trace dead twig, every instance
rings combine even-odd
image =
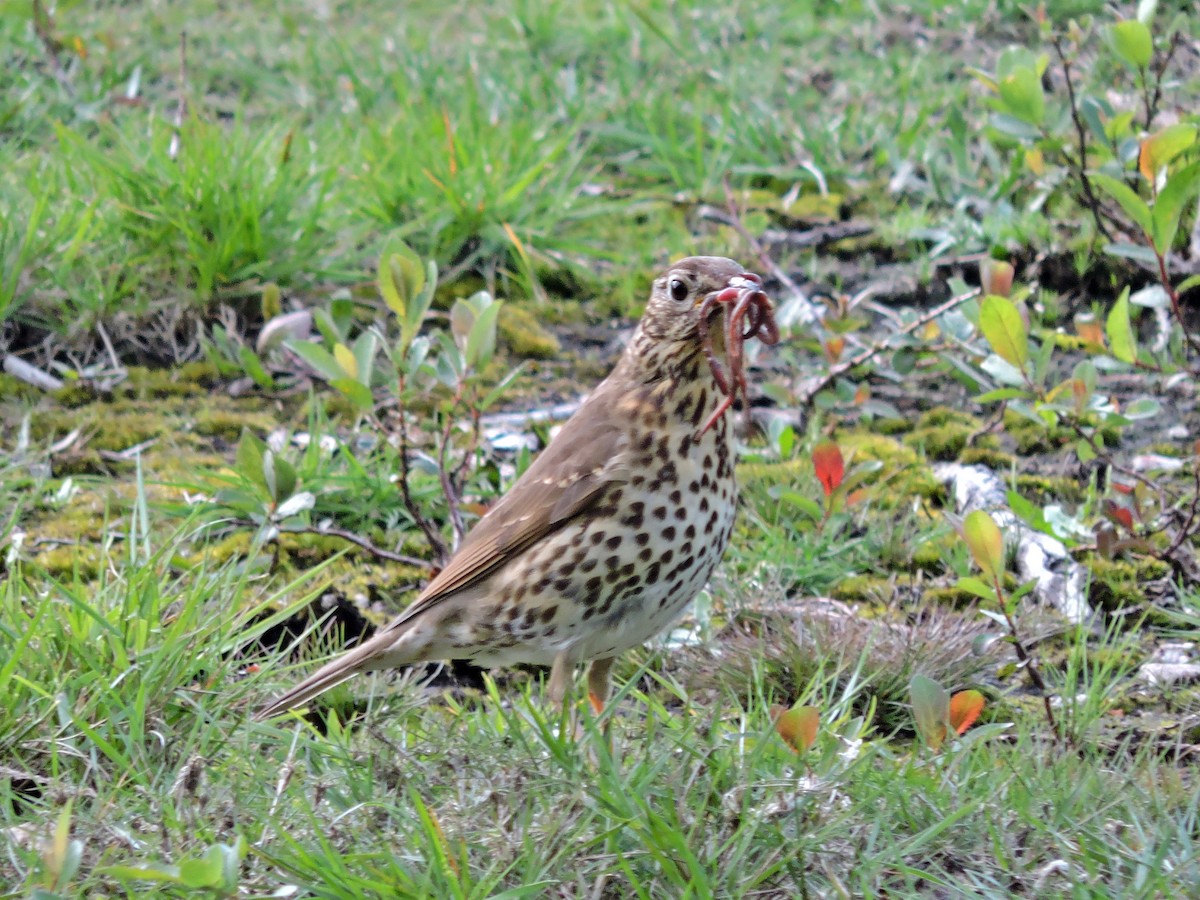
[[[846,372],[863,365],[888,348],[894,335],[890,335],[870,346],[861,353],[850,359],[832,367],[811,386],[801,402],[806,405],[811,402],[814,396]],[[980,289],[973,289],[962,294],[953,297],[922,315],[912,322],[898,330],[897,334],[910,334],[918,330],[938,317],[980,294]]]
[[[1078,160],[1071,160],[1068,156],[1068,162],[1081,185],[1085,199],[1085,203],[1092,215],[1100,234],[1107,240],[1111,241],[1112,237],[1105,225],[1101,205],[1093,190],[1091,182],[1086,173],[1087,143],[1086,131],[1080,114],[1071,74],[1071,63],[1066,54],[1059,35],[1052,34],[1051,41],[1061,65],[1068,96],[1071,118],[1075,128],[1078,145]]]

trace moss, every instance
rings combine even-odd
[[[524,358],[547,359],[556,357],[561,352],[561,346],[556,336],[541,325],[534,313],[528,307],[507,303],[501,309],[497,325],[500,337],[513,355]]]
[[[5,373],[0,373],[0,400],[8,399],[33,400],[40,398],[43,394],[41,390],[26,382]]]
[[[1109,560],[1094,555],[1087,563],[1091,576],[1089,588],[1089,599],[1094,606],[1110,611],[1142,606],[1147,602],[1144,585],[1149,582],[1161,580],[1170,574],[1170,566],[1161,561],[1150,557],[1131,560]]]
[[[1018,474],[1015,479],[1015,485],[1018,493],[1036,504],[1058,503],[1063,501],[1075,503],[1083,500],[1088,486],[1078,480],[1064,477],[1052,477],[1030,474]]]
[[[999,443],[994,436],[982,434],[984,426],[980,420],[968,414],[946,407],[935,407],[922,415],[913,429],[904,439],[905,445],[922,450],[928,458],[938,461],[956,461],[967,449],[968,442],[974,439],[979,447],[986,449],[998,449]]]
[[[894,587],[889,579],[877,576],[867,575],[854,575],[841,580],[830,592],[834,599],[849,602],[864,602],[876,604],[889,602],[894,593]]]
[[[983,423],[977,418],[959,410],[944,406],[937,406],[923,413],[918,420],[915,429],[924,429],[937,428],[949,425],[964,426],[977,431],[983,429]]]
[[[174,430],[174,424],[168,416],[158,412],[125,412],[118,415],[103,415],[98,411],[91,424],[96,430],[87,443],[89,448],[94,450],[119,452],[151,439],[159,437]]]
[[[32,557],[32,563],[43,568],[49,577],[64,580],[92,581],[100,574],[104,560],[98,547],[90,544],[81,544],[70,546],[61,546],[39,552]]]
[[[237,441],[245,427],[255,432],[267,432],[276,424],[276,417],[260,412],[220,407],[202,409],[196,413],[193,421],[195,434],[205,436],[218,437],[232,443]]]
[[[1031,455],[1051,452],[1073,442],[1077,439],[1076,433],[1073,429],[1062,426],[1052,426],[1036,422],[1008,408],[1004,415],[1004,430],[1016,444],[1018,452],[1023,455]],[[1105,425],[1099,428],[1099,436],[1107,447],[1114,447],[1120,442],[1120,430],[1114,426]],[[1080,424],[1086,429],[1094,428],[1099,424],[1096,416],[1092,415],[1083,417]]]
[[[74,379],[68,379],[62,387],[52,393],[53,398],[62,406],[68,408],[80,408],[93,402],[97,396],[94,390],[84,383]]]
[[[851,465],[865,461],[877,461],[883,464],[882,470],[867,480],[868,491],[873,486],[880,489],[872,492],[872,502],[881,508],[890,508],[909,503],[913,497],[940,498],[944,490],[915,450],[891,437],[860,431],[838,433],[836,440]]]
[[[973,429],[959,424],[949,424],[941,426],[928,428],[919,428],[904,437],[905,444],[911,447],[923,450],[927,457],[936,461],[952,461],[957,459],[973,433]]]
[[[151,369],[139,366],[132,366],[127,369],[127,378],[118,390],[121,394],[141,399],[160,398],[178,396],[196,396],[206,393],[207,389],[195,381],[182,378],[177,370],[167,369]]]
[[[973,607],[979,603],[979,597],[954,585],[946,586],[930,586],[923,591],[922,598],[923,603],[928,606],[941,606],[953,609],[963,609]]]
[[[981,465],[1000,473],[1009,472],[1016,461],[1016,457],[989,446],[975,446],[966,448],[959,454],[958,461],[965,465]]]
[[[901,418],[889,418],[885,417],[873,420],[870,427],[873,432],[880,435],[892,436],[906,433],[912,430],[913,426],[908,420]]]

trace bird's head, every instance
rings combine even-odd
[[[708,328],[715,346],[721,347],[723,343],[721,310],[727,303],[712,304],[704,322],[700,323],[700,307],[709,295],[729,289],[735,290],[761,283],[759,278],[731,259],[705,256],[686,258],[674,263],[653,282],[652,291],[641,322],[641,329],[648,338],[661,344],[688,343],[699,351],[701,336],[699,328]]]

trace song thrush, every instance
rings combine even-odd
[[[660,633],[680,615],[704,585],[723,554],[732,532],[736,502],[733,429],[723,402],[740,378],[740,340],[756,333],[765,341],[777,340],[770,304],[757,278],[730,259],[697,256],[675,263],[655,281],[646,310],[621,360],[512,488],[480,519],[451,560],[407,610],[370,639],[337,658],[267,705],[258,715],[265,718],[294,707],[358,673],[441,659],[465,659],[486,667],[523,663],[550,665],[549,696],[562,704],[578,663],[589,661],[588,688],[593,707],[599,712],[607,697],[610,668],[618,655]],[[734,379],[727,380],[716,357],[725,349],[727,333],[738,345],[727,354]],[[741,324],[749,308],[749,329]]]

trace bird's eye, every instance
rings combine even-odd
[[[683,302],[687,297],[689,292],[686,284],[678,278],[671,280],[669,284],[669,290],[672,299],[677,302]]]

